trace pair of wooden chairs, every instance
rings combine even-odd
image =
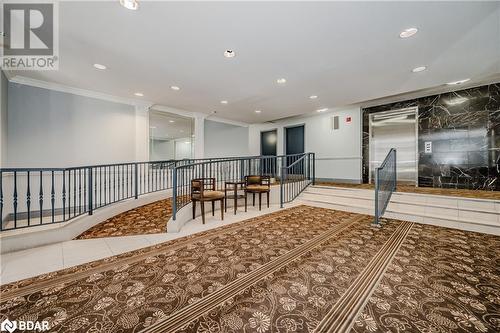
[[[212,216],[215,216],[215,202],[220,200],[221,215],[221,219],[224,220],[224,205],[225,193],[221,191],[216,191],[216,182],[215,178],[199,178],[191,180],[191,195],[193,219],[195,218],[196,210],[196,203],[199,202],[201,207],[202,219],[202,223],[205,224],[205,202],[211,202],[212,208]],[[259,197],[259,210],[261,210],[262,195],[263,193],[267,194],[267,207],[269,208],[270,197],[269,199],[270,191],[270,176],[251,175],[245,177],[244,192],[245,190],[245,211],[247,211],[247,197],[250,192],[253,196],[253,206],[255,206],[256,193]]]

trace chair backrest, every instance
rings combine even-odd
[[[270,186],[270,176],[260,175],[248,175],[246,176],[245,177],[245,184],[246,186],[251,185],[266,185]]]
[[[191,194],[193,197],[193,194],[197,194],[202,197],[203,197],[203,192],[206,190],[215,190],[215,178],[197,178],[191,180]]]

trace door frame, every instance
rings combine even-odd
[[[373,136],[372,127],[372,119],[374,115],[389,115],[393,114],[396,115],[402,112],[414,111],[415,115],[415,145],[416,149],[415,154],[416,165],[415,180],[415,187],[418,187],[419,167],[419,148],[418,144],[419,132],[419,106],[413,106],[411,107],[403,108],[371,113],[368,114],[369,128],[369,139],[368,146],[369,144],[368,155],[368,176],[369,184],[373,184],[372,173],[371,155],[372,145],[372,134]]]
[[[304,154],[306,151],[306,123],[299,123],[297,124],[285,126],[283,128],[283,143],[284,141],[283,148],[283,155],[287,155],[287,129],[297,127],[301,127],[301,125],[304,129],[303,133],[304,133],[303,137],[304,145]]]

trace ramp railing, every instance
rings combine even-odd
[[[376,226],[380,226],[380,219],[384,214],[388,205],[393,192],[396,190],[397,177],[396,160],[397,162],[396,149],[391,148],[381,165],[375,169],[375,215],[373,225]]]

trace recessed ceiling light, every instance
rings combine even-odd
[[[228,104],[228,101],[227,100],[223,100],[219,102],[222,104]]]
[[[414,35],[418,32],[418,29],[416,28],[408,28],[406,29],[405,29],[399,34],[400,38],[408,38]]]
[[[188,141],[186,141],[185,144],[190,144],[190,142]]]
[[[224,56],[227,58],[231,58],[235,57],[235,53],[234,50],[228,49],[226,51],[225,49]]]
[[[180,87],[176,86],[171,86],[170,88],[175,91],[179,91],[180,89]]]
[[[259,110],[255,110],[255,113],[261,113],[263,111]]]
[[[106,66],[101,64],[96,63],[92,66],[94,66],[94,68],[101,70],[105,70],[107,67]]]
[[[133,94],[136,96],[141,97],[145,96],[143,95],[145,94],[138,92],[137,92]]]
[[[316,99],[319,97],[316,95],[312,95],[308,97],[311,99]]]
[[[414,73],[425,71],[428,68],[425,66],[418,66],[420,67],[413,68],[412,71]]]
[[[275,81],[279,84],[283,84],[287,82],[285,78],[280,78]]]
[[[447,85],[458,85],[466,82],[470,80],[470,78],[468,78],[466,79],[460,80],[452,82],[447,83]]]
[[[321,113],[322,112],[328,111],[328,108],[324,108],[320,109],[316,110],[316,111]]]
[[[130,10],[137,10],[139,6],[139,4],[137,0],[120,0],[120,4],[124,7]]]

